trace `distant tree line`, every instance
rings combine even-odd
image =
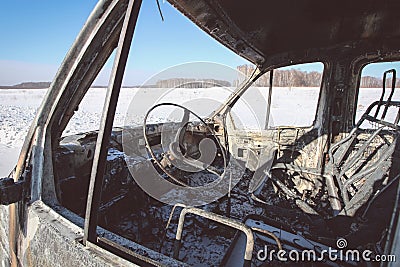
[[[50,87],[51,82],[24,82],[15,85],[7,86],[0,86],[0,89],[46,89]]]
[[[360,88],[382,88],[383,86],[383,80],[384,79],[375,77],[369,76],[365,76],[361,78],[360,84]],[[391,88],[392,84],[392,80],[389,76],[386,80],[386,88]],[[400,87],[400,80],[398,77],[396,80],[396,88]]]
[[[273,86],[280,87],[319,87],[321,83],[322,79],[322,73],[315,71],[308,72],[297,69],[290,69],[286,70],[274,70],[273,75]],[[379,78],[370,76],[365,76],[361,78],[360,84],[360,88],[382,88],[383,79]],[[268,87],[270,79],[270,74],[271,73],[267,72],[256,81],[255,85],[262,87]],[[247,77],[250,77],[254,71],[254,67],[250,65],[241,65],[236,68]],[[387,88],[391,87],[391,77],[388,77],[386,85]],[[396,79],[396,87],[400,87],[400,79]],[[241,82],[240,78],[236,83],[236,85]]]
[[[321,85],[322,77],[322,73],[314,71],[310,72],[305,71],[301,71],[297,69],[292,69],[288,70],[274,70],[273,75],[273,85],[279,87],[318,87]],[[269,79],[269,74],[267,74],[267,75]],[[265,86],[269,86],[269,83]]]
[[[315,71],[308,72],[297,69],[290,69],[286,70],[274,70],[273,75],[273,86],[280,87],[319,87],[321,83],[322,77],[322,73]],[[255,85],[258,86],[265,87],[269,86],[270,76],[270,72],[267,72],[256,81]],[[243,65],[236,68],[248,78],[254,71],[254,67],[250,65]]]
[[[201,79],[181,78],[172,78],[170,79],[160,80],[156,82],[156,87],[161,88],[200,88],[221,87],[230,87],[231,83],[227,81],[223,80],[209,79]]]
[[[154,85],[139,86],[142,87],[147,87],[151,88],[155,87],[162,88],[201,88],[238,86],[245,79],[251,76],[254,71],[254,66],[250,65],[242,65],[237,67],[237,70],[244,74],[241,78],[233,82],[233,84],[226,80],[206,79],[182,78],[175,78],[160,80]],[[297,69],[288,69],[286,70],[274,70],[273,79],[273,86],[278,87],[319,87],[322,79],[322,73],[315,71],[308,72]],[[9,86],[0,86],[0,89],[34,89],[49,88],[51,82],[25,82]],[[362,76],[360,83],[360,88],[382,88],[382,77]],[[268,71],[255,82],[255,86],[265,87],[269,87],[270,74]],[[392,81],[389,75],[385,86],[390,89]],[[396,87],[400,88],[400,77],[396,81]],[[107,88],[107,86],[94,86],[91,87]],[[123,86],[126,87],[140,87],[138,86]]]

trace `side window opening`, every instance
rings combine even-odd
[[[320,90],[322,80],[322,76],[324,67],[323,63],[317,62],[315,63],[310,63],[281,68],[274,70],[272,96],[269,128],[281,126],[289,126],[304,127],[311,126],[314,121],[316,113]]]
[[[111,67],[114,57],[114,52],[109,58],[107,62],[99,73],[91,86],[85,94],[61,135],[58,147],[54,153],[55,165],[56,192],[61,205],[77,214],[84,219],[85,214],[88,190],[92,165],[94,157],[97,138],[97,133],[99,128],[105,99],[107,90],[107,79],[110,75],[111,71]],[[115,120],[118,120],[118,116],[116,116]]]
[[[383,96],[383,101],[388,100],[392,90],[393,82],[395,83],[395,88],[390,101],[400,101],[400,95],[399,89],[400,85],[400,79],[398,78],[400,69],[400,62],[384,62],[382,63],[372,63],[367,65],[362,69],[355,117],[355,123],[357,123],[370,105],[376,101],[379,101]],[[385,121],[393,123],[397,117],[398,108],[392,106],[388,106],[384,116]],[[378,118],[383,118],[383,114],[385,109],[383,105],[376,113],[377,106],[374,106],[370,113]],[[377,126],[373,122],[365,121],[360,127],[364,129],[373,129]],[[382,96],[383,88],[383,79],[386,75],[386,80],[384,93]],[[395,73],[397,75],[396,80],[392,81]],[[394,73],[391,70],[395,71]]]
[[[261,127],[267,129],[284,126],[305,127],[311,126],[315,119],[324,67],[323,63],[319,62],[283,67],[273,70],[273,83],[271,95],[271,103],[268,108],[270,72],[266,73],[257,80],[253,86],[244,93],[243,98],[252,100],[251,106],[255,107],[256,117]],[[244,65],[237,68],[248,77],[254,70],[254,66]],[[255,125],[251,125],[251,121],[245,120],[241,120],[248,123],[241,127],[255,130]],[[243,113],[239,107],[234,106],[232,110],[235,114],[239,114]],[[262,97],[255,98],[250,95],[255,94]],[[269,108],[269,120],[265,119]]]

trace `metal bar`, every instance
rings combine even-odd
[[[397,115],[394,122],[394,125],[397,125],[399,123],[400,119],[400,109],[399,107]]]
[[[379,102],[379,104],[377,106],[376,111],[373,117],[376,118],[377,118],[378,115],[380,110],[381,104],[383,100],[385,94],[386,84],[386,73],[385,71],[383,78],[383,87]]]
[[[96,230],[98,222],[98,211],[101,199],[102,188],[107,157],[109,140],[111,133],[116,107],[128,56],[132,39],[142,0],[130,0],[128,4],[119,40],[116,54],[108,88],[98,136],[97,140],[90,181],[84,228],[84,236],[83,241],[84,245],[88,241],[95,243],[97,242],[97,235]]]
[[[252,230],[258,232],[262,233],[271,237],[277,244],[279,250],[283,250],[282,245],[280,241],[275,234],[265,229],[264,229],[257,227],[251,227]]]
[[[377,123],[382,125],[385,126],[389,127],[395,130],[400,130],[400,126],[399,126],[395,124],[378,119],[375,118],[369,115],[368,116],[367,114],[366,119],[369,121]]]
[[[338,142],[332,145],[328,152],[329,158],[332,165],[332,172],[336,180],[338,185],[341,192],[343,192],[343,184],[341,180],[340,175],[339,165],[347,154],[350,148],[357,136],[357,132],[362,124],[366,119],[371,121],[372,120],[376,120],[377,113],[379,112],[379,107],[383,102],[383,94],[380,101],[376,101],[371,104],[367,109],[363,115],[359,120],[355,126],[350,132],[347,136]],[[334,153],[340,146],[346,143],[348,142],[343,150],[335,161]],[[373,118],[369,114],[375,105],[377,106],[377,111]]]
[[[342,162],[343,158],[347,154],[348,150],[351,146],[357,134],[356,132],[365,120],[376,123],[398,130],[400,129],[398,125],[378,119],[374,116],[369,115],[369,114],[374,106],[377,106],[377,110],[382,104],[388,105],[389,101],[375,101],[369,106],[354,128],[351,131],[345,138],[331,146],[329,150],[329,156],[330,160],[334,166],[337,166],[335,158],[333,156],[334,151],[340,146],[351,139],[353,139],[347,145],[345,149],[337,160],[338,163]],[[400,102],[396,101],[390,103],[390,106],[400,107]],[[399,112],[400,114],[400,109]]]
[[[301,174],[303,174],[304,173],[322,177],[325,177],[325,175],[320,173],[321,172],[317,172],[318,169],[313,169],[313,170],[303,167],[298,166],[296,165],[284,163],[276,163],[272,168],[271,166],[271,170],[282,169],[294,171],[298,172]]]
[[[358,127],[354,128],[353,129],[349,135],[340,141],[334,144],[328,152],[329,153],[329,157],[334,167],[338,168],[340,163],[344,158],[346,154],[347,156],[348,151],[353,143],[357,135],[357,133]],[[344,144],[348,141],[349,141],[346,145],[344,152],[343,150],[340,156],[339,154],[337,159],[335,159],[333,155],[335,150],[340,146],[343,144]]]
[[[269,124],[269,120],[271,107],[272,91],[273,87],[273,70],[270,70],[269,85],[268,100],[267,105],[266,116],[265,125],[265,129],[268,129]]]
[[[280,137],[281,133],[281,129],[279,126],[277,129],[278,135],[277,139],[279,140],[277,140],[278,144],[278,150],[277,155],[280,156],[281,148]]]
[[[382,115],[381,118],[383,120],[385,119],[389,105],[393,96],[395,90],[396,80],[396,70],[394,69],[388,70],[390,71],[385,72],[385,74],[391,72],[392,74],[392,85],[390,94],[385,105],[385,107]],[[384,83],[386,82],[386,78],[385,76]]]
[[[159,251],[161,254],[161,251],[167,236],[167,231],[169,227],[173,217],[173,215],[177,207],[179,207],[183,208],[187,207],[186,205],[179,203],[178,203],[174,205],[170,213],[170,215],[165,228],[164,227],[164,232],[163,237],[160,244]]]
[[[373,172],[377,169],[378,169],[381,164],[393,154],[393,151],[396,145],[398,137],[396,137],[390,145],[379,159],[377,162],[373,163],[370,167],[363,171],[354,175],[350,178],[344,182],[343,187],[342,196],[345,203],[346,205],[349,201],[348,197],[347,192],[347,187],[348,187],[353,183],[363,178],[367,175]]]
[[[357,162],[361,159],[363,154],[368,147],[379,133],[384,129],[384,126],[382,126],[376,130],[375,131],[362,145],[358,150],[357,152],[350,156],[349,157],[345,163],[343,165],[340,172],[339,177],[341,177]]]
[[[161,263],[155,260],[140,254],[125,247],[117,243],[106,238],[100,237],[98,238],[99,242],[96,244],[90,242],[86,242],[88,247],[92,247],[99,246],[106,250],[134,263],[139,265],[140,266],[166,267],[167,265]]]
[[[359,160],[366,149],[376,136],[382,131],[384,127],[382,126],[375,131],[360,148],[343,166],[339,174],[338,173],[336,179],[341,182],[341,179],[348,170]],[[354,179],[352,178],[357,177],[357,174],[352,176],[354,177],[345,181],[340,189],[341,189],[342,197],[345,204],[347,204],[349,199],[348,197],[347,190],[348,181]]]
[[[246,235],[246,246],[244,256],[245,263],[250,262],[252,258],[252,254],[254,246],[254,238],[252,230],[247,226],[243,223],[229,218],[224,217],[220,215],[205,211],[204,210],[192,207],[185,207],[181,212],[178,225],[176,236],[174,252],[174,258],[178,260],[179,256],[180,242],[182,237],[185,215],[189,213],[197,215],[208,219],[228,226],[241,231]]]
[[[342,208],[338,194],[337,189],[336,185],[335,187],[334,179],[332,175],[326,175],[325,178],[326,187],[328,192],[329,200],[330,203],[333,211],[333,216],[337,216],[340,212],[342,209]]]
[[[384,98],[386,87],[386,80],[387,74],[392,72],[394,71],[395,73],[395,70],[394,69],[390,69],[392,70],[385,71],[383,77],[383,88],[379,102],[379,103],[376,110],[374,117],[375,118],[377,118],[378,115],[380,110],[381,104]]]

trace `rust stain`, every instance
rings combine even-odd
[[[17,221],[16,214],[16,204],[10,204],[9,207],[9,246],[10,250],[11,264],[12,267],[16,267],[18,266],[17,261],[18,263],[17,256],[17,248],[16,244],[17,236],[17,224],[16,219]]]

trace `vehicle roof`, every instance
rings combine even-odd
[[[169,2],[211,36],[235,52],[257,65],[263,65],[269,56],[287,52],[303,51],[308,49],[330,47],[339,45],[344,46],[352,42],[365,40],[373,42],[381,42],[385,39],[400,38],[400,0],[340,0],[332,1],[310,0],[281,0],[277,1],[265,0],[232,1],[224,0],[169,0]]]

